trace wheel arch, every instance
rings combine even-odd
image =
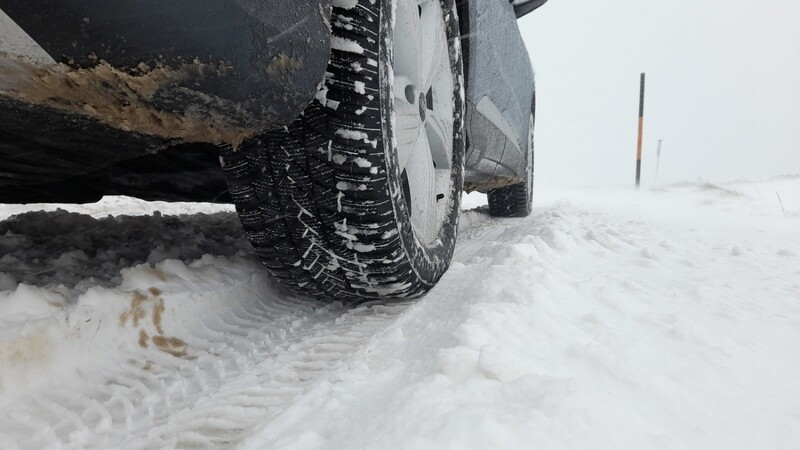
[[[529,55],[518,29],[516,13],[512,4],[504,1],[480,2],[473,0],[458,0],[462,28],[467,98],[467,147],[465,181],[467,191],[484,191],[519,182],[525,169],[524,160],[528,130],[530,99],[534,88],[534,77]],[[470,39],[475,32],[481,34],[481,39]]]

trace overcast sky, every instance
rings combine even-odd
[[[537,182],[545,184],[588,185],[620,185],[634,182],[639,73],[647,72],[644,145],[643,184],[654,182],[657,139],[664,139],[659,181],[761,179],[780,174],[800,174],[800,0],[551,0],[540,9],[518,21],[537,74]]]

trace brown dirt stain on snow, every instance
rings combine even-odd
[[[153,309],[152,318],[155,326],[158,332],[158,334],[163,335],[164,333],[162,326],[162,316],[165,311],[165,304],[163,299],[159,298]]]
[[[158,268],[147,267],[143,268],[143,272],[144,271],[150,274],[151,274],[161,281],[166,281],[167,276],[166,275],[162,269]]]
[[[134,329],[139,329],[138,344],[141,348],[149,349],[149,343],[154,344],[157,349],[178,358],[189,358],[189,346],[182,339],[165,335],[163,320],[166,308],[164,299],[160,297],[162,291],[154,286],[146,290],[151,296],[139,291],[133,292],[129,308],[120,315],[120,326],[124,328],[130,321]],[[151,336],[145,328],[148,324],[142,321],[150,314],[155,333]]]
[[[140,330],[139,339],[138,344],[139,342],[140,347],[144,348],[148,348],[148,344],[149,336],[145,330]]]
[[[134,292],[130,307],[130,314],[132,317],[133,326],[138,328],[141,320],[145,317],[147,313],[144,307],[143,308],[143,303],[147,300],[147,296],[138,291]]]
[[[31,333],[12,340],[1,347],[0,348],[0,361],[6,360],[8,363],[16,365],[29,365],[47,359],[52,353],[52,343],[46,329],[40,329]]]
[[[162,351],[170,354],[173,356],[180,358],[186,358],[188,354],[188,346],[185,342],[178,338],[174,337],[154,336],[152,339],[153,343]]]

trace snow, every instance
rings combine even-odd
[[[361,81],[355,81],[354,84],[354,90],[356,93],[363,94],[361,95],[366,94],[366,92],[365,83]]]
[[[331,49],[347,52],[360,54],[364,54],[364,49],[358,42],[348,39],[333,35],[331,38]]]
[[[332,2],[332,6],[339,8],[347,9],[351,9],[357,6],[357,0],[333,0]]]
[[[253,257],[231,207],[205,204],[156,204],[118,197],[83,206],[27,206],[0,206],[0,448],[146,448],[231,447],[261,449],[402,449],[657,448],[796,449],[800,432],[800,176],[756,182],[688,183],[642,189],[538,189],[535,212],[526,219],[494,219],[487,216],[483,194],[466,194],[454,264],[432,292],[418,301],[358,305],[326,304],[295,297],[272,281]]]
[[[371,141],[369,134],[363,131],[340,128],[335,130],[335,134],[346,139],[363,142],[367,144],[371,144],[375,149],[377,146],[377,139],[372,139]]]

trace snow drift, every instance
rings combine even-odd
[[[223,447],[295,449],[674,448],[791,449],[800,438],[800,176],[755,183],[671,185],[636,193],[623,189],[541,191],[532,217],[497,221],[485,215],[483,195],[468,195],[454,264],[436,288],[419,302],[327,305],[293,296],[273,283],[253,256],[230,207],[208,205],[152,204],[118,197],[85,207],[0,206],[0,335],[0,448],[172,448]]]

